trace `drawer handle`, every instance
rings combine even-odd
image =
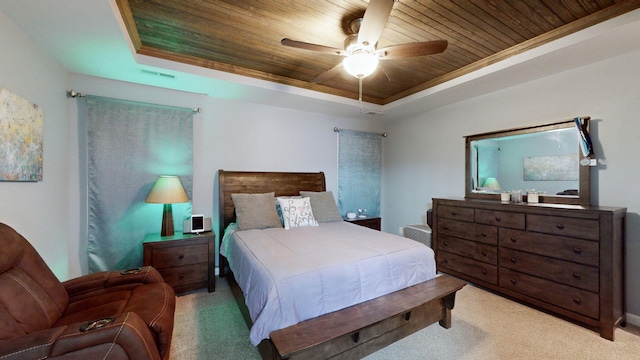
[[[574,278],[578,280],[582,279],[581,278],[581,274],[576,272],[574,272],[573,275]]]
[[[516,238],[511,237],[510,240],[512,243],[516,243],[517,239],[516,241]]]
[[[449,226],[448,225],[444,225],[444,229],[447,230],[449,230]]]
[[[457,212],[456,211],[452,211],[451,214],[451,215],[455,215],[453,216],[457,215]]]
[[[487,270],[486,269],[482,269],[482,271],[481,271],[483,275],[487,275]]]
[[[181,279],[185,278],[184,277],[184,274],[180,274],[179,277]]]
[[[485,232],[483,232],[481,233],[482,237],[487,237],[487,233]]]
[[[564,229],[564,225],[560,223],[559,223],[555,226],[559,229],[562,230]]]
[[[443,244],[444,246],[448,246],[448,242],[446,241],[444,241]]]
[[[581,254],[582,250],[581,252],[581,248],[574,248],[573,251],[575,254]]]
[[[488,251],[484,250],[480,253],[482,253],[482,255],[486,257],[487,256],[487,252]]]
[[[516,284],[517,281],[515,279],[511,279],[510,281],[513,285],[517,285]]]
[[[582,304],[581,303],[581,300],[578,298],[573,298],[573,302],[578,305]]]
[[[448,259],[444,258],[446,259],[443,259],[443,262],[446,264],[448,264]]]
[[[495,217],[495,220],[498,222],[502,221],[501,220],[501,218],[499,217]]]
[[[179,257],[181,259],[182,259],[186,256],[184,254],[180,254]]]
[[[516,263],[517,259],[515,257],[511,257],[510,261],[513,263]]]

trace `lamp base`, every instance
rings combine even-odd
[[[172,211],[172,205],[170,204],[164,204],[163,209],[163,214],[162,225],[161,236],[172,236],[174,235],[174,231]]]

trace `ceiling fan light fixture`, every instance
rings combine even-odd
[[[360,51],[351,54],[345,57],[343,61],[343,66],[348,73],[353,76],[357,78],[364,78],[372,74],[376,70],[378,63],[379,59],[375,54],[364,51]]]

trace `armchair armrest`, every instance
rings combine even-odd
[[[138,269],[106,271],[85,275],[66,281],[62,283],[70,297],[75,299],[82,298],[84,294],[107,289],[116,290],[112,288],[130,288],[138,286],[142,284],[164,282],[164,280],[159,272],[154,268],[150,266],[146,266]]]
[[[159,360],[160,356],[152,335],[144,321],[136,313],[128,312],[98,323],[88,329],[89,323],[76,323],[35,332],[0,342],[0,356],[3,360],[16,359],[42,359],[52,357],[63,359],[67,357],[72,358],[90,358],[101,359],[105,358]]]

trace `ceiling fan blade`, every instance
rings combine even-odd
[[[437,41],[421,42],[404,44],[386,47],[377,51],[376,53],[381,60],[406,58],[434,54],[444,52],[448,46],[448,42],[445,40],[435,40]]]
[[[366,47],[374,47],[378,41],[384,29],[392,9],[394,2],[393,0],[370,0],[358,32],[358,43]]]
[[[335,76],[341,71],[343,66],[341,61],[339,64],[315,77],[315,78],[311,80],[311,83],[319,83],[334,77]]]
[[[345,51],[340,49],[327,46],[310,43],[288,39],[289,38],[285,38],[280,41],[282,45],[311,51],[330,54],[337,55],[346,55]]]

